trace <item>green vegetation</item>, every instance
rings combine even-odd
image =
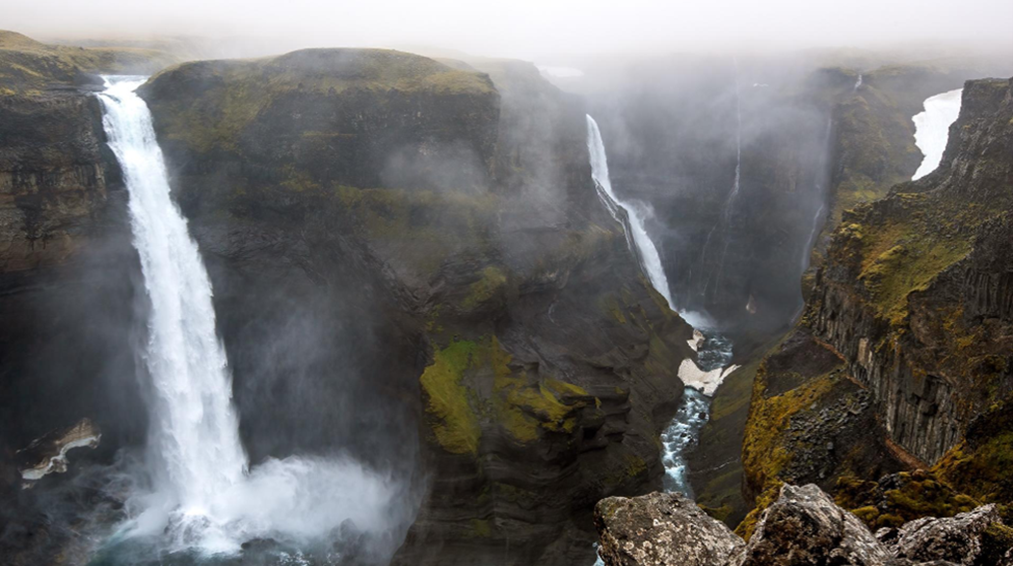
[[[537,440],[544,431],[571,434],[576,428],[578,411],[588,405],[592,398],[584,389],[576,385],[550,378],[535,383],[526,372],[515,373],[510,367],[511,357],[494,336],[476,341],[452,340],[448,346],[434,353],[434,362],[426,368],[420,380],[428,400],[427,411],[432,417],[430,423],[437,441],[449,452],[456,454],[477,454],[483,421],[488,420],[499,425],[516,441],[526,443]],[[487,376],[492,378],[491,397],[481,396],[477,391],[483,388],[477,384]]]
[[[759,486],[764,491],[781,484],[780,474],[792,457],[783,444],[781,437],[792,417],[820,400],[822,396],[830,391],[838,378],[828,374],[810,380],[803,384],[780,395],[765,397],[767,367],[765,363],[757,372],[749,417],[746,427],[743,445],[743,465],[750,485]]]
[[[463,381],[465,372],[472,363],[478,347],[477,343],[465,341],[454,341],[444,349],[434,352],[434,362],[425,369],[420,379],[422,387],[428,399],[427,411],[435,417],[432,428],[438,442],[449,452],[456,454],[476,454],[481,434],[478,416],[475,407],[477,400]]]
[[[906,522],[924,517],[948,517],[975,509],[979,503],[967,495],[959,493],[933,473],[925,470],[918,470],[910,473],[904,472],[897,474],[894,488],[883,490],[877,482],[863,480],[854,476],[843,476],[838,479],[835,491],[835,500],[837,504],[851,511],[872,529],[884,527],[896,527]]]
[[[19,33],[0,30],[0,96],[22,95],[35,96],[54,86],[64,86],[73,84],[81,73],[108,73],[112,74],[149,73],[177,62],[176,57],[156,50],[120,47],[104,48],[88,48],[48,45],[31,39]]]
[[[981,212],[978,207],[965,203],[959,205],[923,194],[896,194],[890,198],[894,205],[891,216],[879,222],[851,223],[843,229],[842,234],[860,241],[861,267],[859,278],[869,292],[879,315],[896,325],[902,325],[907,315],[907,298],[910,293],[923,290],[944,270],[966,256],[971,250],[972,227],[980,222]]]
[[[446,96],[496,96],[496,91],[487,77],[481,74],[456,70],[425,57],[391,50],[373,49],[307,49],[269,58],[185,63],[166,69],[153,77],[146,87],[157,91],[161,84],[200,84],[193,96],[161,107],[161,114],[173,117],[164,124],[168,139],[182,141],[198,152],[218,150],[236,151],[240,135],[262,111],[284,95],[296,93],[300,95],[334,95],[347,91],[371,91],[377,94],[377,104],[383,105],[387,96],[406,93]],[[317,135],[342,136],[342,133],[307,132],[309,136]]]
[[[461,306],[467,310],[473,310],[497,296],[501,294],[507,283],[507,278],[501,269],[493,266],[487,266],[481,272],[481,278],[469,286],[469,293],[464,299]]]

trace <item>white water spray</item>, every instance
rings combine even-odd
[[[130,195],[129,209],[135,246],[139,254],[147,293],[150,300],[149,338],[144,357],[154,389],[152,413],[154,420],[149,447],[153,457],[161,460],[158,489],[169,491],[185,513],[202,513],[204,504],[217,493],[242,479],[248,463],[238,435],[238,420],[231,402],[231,378],[222,346],[216,334],[211,285],[195,242],[189,236],[186,222],[171,199],[164,163],[145,103],[133,92],[144,80],[136,79],[112,82],[100,96],[105,110],[104,123],[110,146],[120,162]]]
[[[642,266],[655,289],[665,298],[671,308],[675,308],[667,278],[657,249],[646,230],[645,223],[649,211],[641,203],[621,201],[614,193],[610,181],[605,148],[597,123],[591,116],[587,114],[587,141],[593,178],[599,191],[599,196],[613,217],[622,224],[616,208],[621,207],[627,213],[629,228],[628,238],[632,235],[632,242],[636,247],[642,262]]]
[[[107,78],[107,89],[99,95],[104,109],[103,123],[110,145],[121,166],[128,191],[133,243],[140,257],[146,291],[151,303],[149,337],[143,356],[151,379],[150,405],[151,422],[147,464],[153,477],[153,494],[133,494],[142,509],[124,529],[126,536],[143,535],[165,536],[172,552],[194,548],[208,554],[239,551],[243,541],[255,538],[272,538],[299,545],[327,535],[349,518],[360,531],[383,531],[404,520],[402,506],[391,507],[394,493],[389,481],[351,460],[298,457],[266,461],[248,473],[248,461],[239,437],[237,412],[232,403],[232,382],[224,349],[217,336],[211,284],[196,244],[189,234],[186,221],[172,200],[166,170],[146,103],[134,92],[144,77]]]
[[[857,92],[862,85],[863,83],[863,75],[859,74],[857,79],[853,87],[853,92]]]
[[[927,175],[936,169],[941,161],[948,139],[949,128],[958,117],[961,105],[962,89],[957,89],[930,97],[924,101],[924,111],[915,115],[912,119],[915,125],[915,143],[924,155],[924,159],[911,180],[916,180]]]

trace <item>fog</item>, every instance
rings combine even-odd
[[[213,38],[246,38],[262,47],[271,43],[281,50],[308,46],[437,47],[485,55],[532,59],[573,54],[638,53],[671,50],[707,50],[849,46],[883,47],[908,42],[970,42],[1013,46],[1008,24],[1013,20],[1013,4],[1007,0],[970,0],[957,5],[947,0],[855,0],[843,3],[797,0],[689,2],[634,0],[625,3],[564,0],[549,2],[526,0],[502,3],[390,0],[371,2],[296,0],[285,2],[258,0],[209,2],[193,0],[156,4],[122,0],[98,0],[86,3],[61,0],[5,1],[2,26],[44,39],[112,37],[137,39],[152,35],[197,35]]]

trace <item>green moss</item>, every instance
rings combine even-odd
[[[35,96],[54,86],[74,84],[80,73],[135,74],[148,74],[176,62],[176,57],[157,50],[130,48],[84,48],[43,44],[18,33],[0,30],[0,81],[3,85],[0,94],[7,96],[20,95]]]
[[[862,235],[862,263],[859,277],[872,296],[874,305],[881,316],[895,325],[903,324],[907,314],[907,297],[913,292],[924,290],[941,272],[967,255],[971,249],[971,242],[967,227],[958,222],[938,223],[941,210],[928,213],[927,208],[935,208],[935,203],[927,203],[925,195],[898,195],[893,197],[902,203],[903,211],[886,222],[866,225],[859,230]]]
[[[478,417],[473,406],[474,400],[466,385],[462,383],[465,371],[473,362],[473,357],[478,347],[474,342],[462,341],[454,341],[447,347],[434,353],[434,362],[426,368],[419,380],[428,398],[427,411],[433,416],[432,429],[440,445],[449,452],[456,454],[476,454],[481,434]]]
[[[467,310],[472,310],[488,301],[501,293],[507,282],[507,278],[503,271],[497,267],[491,266],[484,268],[481,273],[481,278],[477,281],[469,286],[469,292],[462,302],[462,307]]]
[[[781,439],[790,422],[791,417],[819,401],[823,395],[829,392],[838,378],[826,374],[809,381],[780,395],[765,397],[767,367],[764,363],[757,372],[749,417],[747,422],[743,444],[743,465],[747,479],[754,486],[761,486],[764,491],[781,484],[780,473],[791,460],[792,455],[785,447]]]
[[[835,487],[835,501],[842,507],[851,511],[873,529],[905,522],[924,517],[948,517],[972,510],[978,506],[978,502],[964,494],[956,491],[931,471],[919,470],[909,473],[905,472],[899,473],[891,484],[894,489],[882,490],[877,482],[863,480],[854,476],[841,476]]]
[[[489,79],[481,74],[452,69],[429,58],[391,50],[373,49],[308,49],[268,58],[245,60],[205,61],[182,64],[166,69],[151,79],[152,84],[162,80],[176,80],[182,83],[192,83],[194,77],[199,78],[203,89],[195,99],[164,106],[161,113],[174,117],[165,124],[168,137],[185,143],[201,153],[219,149],[237,151],[238,134],[250,126],[259,113],[287,94],[334,96],[346,91],[373,91],[384,97],[394,92],[433,95],[497,96]],[[343,133],[327,133],[331,136]]]
[[[866,524],[875,524],[876,520],[880,514],[878,509],[874,506],[867,506],[850,511]]]

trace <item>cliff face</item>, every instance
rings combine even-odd
[[[838,476],[850,475],[873,480],[890,468],[922,467],[939,462],[933,472],[949,479],[955,489],[988,500],[1005,501],[1009,494],[994,481],[974,485],[966,472],[1005,454],[1003,408],[1010,393],[1011,331],[1009,279],[1013,266],[1004,247],[1010,240],[1013,131],[1013,99],[1009,80],[983,80],[966,82],[960,117],[952,127],[945,156],[937,171],[916,182],[897,185],[886,198],[845,212],[815,281],[808,308],[799,327],[780,349],[766,358],[754,391],[744,450],[748,486],[755,493],[770,489],[771,481],[798,481],[798,461],[824,462],[823,485],[832,485]],[[833,457],[850,433],[845,425],[824,438],[803,424],[815,414],[869,420],[856,430],[868,436],[861,452],[881,464],[870,468],[854,465],[854,453]],[[804,371],[806,356],[792,343],[825,350],[857,396],[840,411],[826,391],[833,384],[825,370]],[[800,398],[791,411],[774,416],[769,407]],[[800,431],[801,444],[791,444],[792,430]],[[779,366],[793,370],[788,374],[775,380]],[[961,438],[975,436],[974,448]],[[962,473],[952,471],[959,461]]]
[[[69,457],[72,473],[96,461],[108,461],[120,446],[142,441],[146,425],[136,377],[137,365],[132,345],[143,336],[144,291],[138,292],[139,262],[130,242],[125,193],[115,161],[106,147],[99,101],[86,90],[101,81],[91,73],[134,70],[159,64],[144,53],[131,51],[119,60],[118,51],[52,47],[9,32],[0,32],[0,321],[0,481],[0,554],[14,563],[47,563],[60,550],[67,534],[52,517],[66,513],[71,517],[83,506],[95,504],[93,491],[74,502],[47,492],[47,486],[59,485],[64,480],[50,476],[40,479],[42,489],[22,491],[18,469],[26,464],[16,451],[52,432],[90,418],[103,435],[96,451],[73,451]]]
[[[186,64],[157,75],[144,88],[173,178],[174,190],[209,264],[221,332],[233,367],[244,438],[253,459],[293,451],[342,449],[409,482],[421,507],[395,562],[419,564],[522,564],[593,559],[590,509],[607,494],[640,490],[661,480],[658,434],[682,393],[675,369],[691,353],[685,343],[692,333],[643,279],[618,225],[599,207],[590,176],[583,111],[524,63],[487,61],[450,67],[410,54],[374,51],[314,50],[261,61]],[[472,69],[489,68],[492,79]]]

